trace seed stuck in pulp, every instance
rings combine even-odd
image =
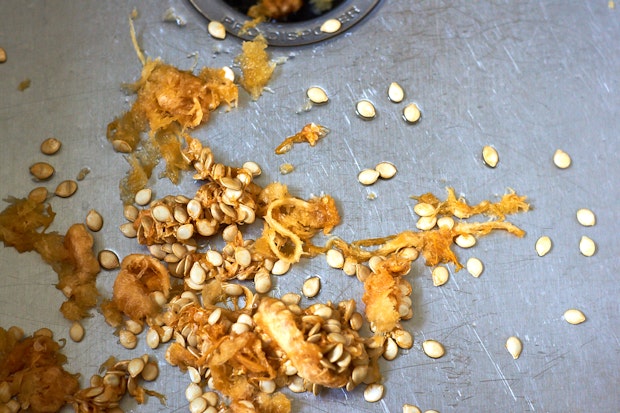
[[[470,234],[461,234],[455,238],[455,242],[459,247],[464,248],[469,248],[473,247],[476,243],[477,242],[475,236],[474,236]]]
[[[363,119],[368,120],[373,119],[376,115],[376,110],[374,106],[370,101],[366,100],[360,100],[356,105],[356,114]]]
[[[485,164],[491,168],[495,168],[499,162],[499,158],[498,153],[495,148],[492,147],[487,145],[483,147],[482,153],[482,157]]]
[[[507,339],[505,346],[508,351],[512,356],[514,360],[518,359],[521,353],[522,349],[522,343],[520,339],[514,336],[512,336]]]
[[[482,273],[484,269],[484,266],[481,260],[477,258],[473,257],[472,257],[467,260],[466,267],[467,271],[474,277],[479,277]]]
[[[308,98],[312,103],[317,104],[322,104],[327,103],[329,99],[326,92],[321,88],[316,86],[307,89],[306,94]]]
[[[584,313],[577,309],[570,309],[565,312],[563,316],[565,320],[569,323],[574,325],[582,323],[586,320]]]
[[[388,96],[389,100],[395,103],[400,103],[404,98],[404,91],[401,86],[397,83],[393,82],[389,85],[388,90]]]
[[[49,164],[44,162],[37,162],[30,167],[30,172],[35,179],[40,180],[46,180],[52,177],[55,171],[53,167]]]
[[[586,236],[582,236],[580,240],[579,247],[581,254],[587,257],[589,257],[595,254],[596,250],[596,245],[594,241],[590,238]]]
[[[554,164],[560,169],[564,169],[568,168],[571,164],[571,159],[568,153],[567,153],[560,149],[559,149],[554,153],[553,160]]]
[[[537,254],[541,257],[545,255],[550,251],[552,247],[552,243],[551,239],[547,236],[541,236],[536,242],[535,247]]]
[[[424,352],[428,357],[435,358],[440,358],[445,355],[445,350],[443,345],[439,342],[434,340],[427,340],[422,343],[422,347]]]
[[[358,175],[358,181],[362,184],[368,186],[373,184],[377,181],[380,176],[380,172],[374,169],[363,169]]]
[[[327,19],[320,27],[320,31],[326,33],[334,33],[341,29],[341,23],[339,20],[335,19]]]
[[[594,226],[596,222],[596,218],[594,214],[590,209],[582,208],[578,210],[576,214],[578,222],[583,226]]]
[[[416,123],[420,120],[421,116],[421,112],[418,106],[414,103],[409,103],[403,110],[403,117],[405,121],[412,124]]]
[[[225,39],[226,35],[226,30],[224,26],[221,22],[217,21],[210,21],[208,25],[208,31],[209,33],[213,38],[221,40]]]
[[[48,155],[52,155],[58,152],[61,147],[61,142],[57,139],[52,137],[45,140],[41,143],[40,149],[43,154]]]

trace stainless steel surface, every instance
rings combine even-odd
[[[349,240],[386,235],[415,227],[412,195],[431,191],[441,196],[449,185],[473,202],[504,193],[508,187],[529,196],[534,210],[511,218],[528,232],[522,240],[499,232],[483,239],[473,249],[457,251],[461,261],[476,255],[486,264],[480,279],[451,269],[451,279],[444,287],[432,287],[429,269],[418,260],[412,271],[414,318],[403,325],[415,335],[415,345],[392,362],[382,364],[387,394],[377,404],[364,403],[361,388],[350,394],[337,390],[292,396],[294,412],[328,411],[399,412],[405,402],[441,412],[613,412],[620,406],[620,351],[618,235],[620,95],[620,10],[610,8],[607,1],[456,2],[395,0],[382,2],[366,19],[344,35],[308,47],[271,49],[273,58],[285,58],[263,96],[254,103],[243,92],[238,108],[227,113],[222,109],[195,135],[212,147],[217,158],[232,165],[255,159],[265,170],[259,182],[282,181],[299,197],[326,192],[336,197],[344,221],[333,233]],[[64,232],[71,223],[82,221],[90,208],[98,208],[106,218],[103,231],[94,234],[97,249],[111,248],[121,255],[142,250],[117,232],[123,219],[117,186],[128,166],[105,139],[106,124],[128,107],[133,98],[122,93],[120,83],[136,80],[141,69],[131,45],[127,17],[134,6],[140,12],[135,24],[142,50],[182,68],[231,65],[241,46],[238,38],[215,41],[206,34],[207,21],[186,2],[57,1],[53,2],[5,0],[0,6],[0,43],[9,59],[0,66],[1,197],[26,195],[34,186],[27,169],[34,161],[49,160],[58,170],[47,186],[52,188],[63,179],[74,178],[83,166],[92,170],[73,197],[50,201],[58,213],[52,229]],[[35,255],[0,248],[0,324],[5,328],[17,323],[28,332],[49,325],[59,337],[68,337],[69,324],[57,312],[63,295],[53,287],[57,276]],[[148,351],[143,338],[134,352],[123,350],[100,314],[85,321],[86,337],[82,343],[67,342],[68,369],[88,378],[111,353],[123,357]],[[361,298],[360,283],[331,268],[320,257],[305,261],[277,281],[274,294],[299,290],[305,277],[320,273],[324,287],[317,299]],[[162,349],[156,352],[163,374],[150,387],[169,396],[167,408],[151,397],[143,407],[127,402],[126,411],[188,411],[183,394],[188,378],[164,362]],[[276,157],[272,148],[310,121],[328,126],[332,132],[314,148],[299,145],[286,155]],[[400,118],[404,104],[389,103],[385,91],[392,80],[400,83],[406,91],[406,102],[417,101],[424,115],[418,125],[408,125]],[[396,177],[367,188],[356,182],[357,172],[385,160],[399,167]],[[332,99],[328,105],[302,111],[307,86],[321,85]],[[158,196],[173,193],[192,194],[197,185],[187,176],[177,189],[165,181],[151,181]],[[355,102],[363,97],[375,103],[379,116],[370,122],[355,117]],[[423,339],[441,340],[448,354],[439,360],[431,360],[420,351]],[[61,152],[49,159],[39,152],[39,143],[52,135],[63,141]],[[507,336],[518,335],[525,345],[521,357],[514,361],[503,346]],[[577,223],[574,212],[583,206],[597,213],[597,225],[586,229]],[[486,168],[481,159],[482,146],[489,144],[498,149],[500,161],[496,169]],[[589,235],[598,244],[597,254],[587,259],[577,251],[580,236]],[[575,327],[562,320],[563,311],[573,306],[582,310],[589,319]],[[549,255],[540,259],[533,250],[536,239],[546,233],[555,243]],[[559,171],[550,160],[558,147],[572,155],[572,167]],[[162,22],[161,15],[171,6],[188,21],[184,27]],[[102,271],[97,285],[109,296],[115,273]],[[295,172],[282,177],[277,170],[284,161],[296,166]],[[17,84],[28,77],[32,82],[29,89],[19,93]]]

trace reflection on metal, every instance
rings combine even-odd
[[[246,40],[252,40],[259,34],[263,35],[270,46],[296,46],[314,43],[333,37],[346,31],[362,19],[378,4],[380,0],[347,0],[332,10],[323,14],[319,17],[309,20],[290,23],[262,23],[240,35],[239,32],[245,23],[251,20],[249,17],[235,10],[221,0],[190,0],[193,6],[204,16],[210,20],[223,23],[228,33]],[[341,24],[340,29],[333,33],[327,33],[320,30],[322,24],[329,19],[337,19]]]

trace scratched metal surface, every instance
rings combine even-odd
[[[338,390],[292,397],[294,411],[399,412],[404,402],[443,412],[549,412],[616,411],[620,403],[620,358],[618,233],[620,96],[620,15],[604,1],[455,2],[394,0],[382,2],[367,19],[342,36],[303,48],[272,50],[272,57],[287,59],[276,70],[269,92],[253,103],[243,93],[238,110],[220,111],[195,135],[211,145],[218,159],[234,165],[253,159],[263,166],[262,184],[280,179],[299,197],[326,192],[337,198],[344,222],[333,233],[349,240],[386,235],[414,227],[416,220],[409,195],[431,191],[439,195],[449,185],[473,202],[501,194],[509,187],[528,195],[535,209],[512,220],[528,232],[523,240],[497,233],[481,240],[474,249],[458,252],[462,261],[475,254],[487,267],[479,280],[451,268],[451,279],[443,288],[432,287],[428,268],[416,262],[409,278],[413,285],[414,318],[403,325],[416,336],[414,347],[383,367],[387,394],[377,405],[364,402],[360,388],[349,395]],[[71,199],[50,201],[58,214],[52,229],[64,232],[71,223],[81,221],[90,208],[100,209],[107,223],[95,236],[97,249],[110,248],[122,255],[141,250],[116,229],[123,222],[117,186],[128,166],[105,140],[105,125],[127,108],[132,99],[121,92],[119,84],[138,78],[140,68],[129,39],[127,15],[135,5],[141,13],[135,25],[144,51],[182,68],[231,65],[241,46],[234,36],[217,43],[206,34],[206,21],[185,2],[53,2],[5,0],[0,6],[0,43],[9,57],[0,67],[1,196],[25,196],[34,186],[27,169],[34,161],[49,160],[58,170],[48,187],[75,176],[83,166],[92,170]],[[0,249],[0,324],[6,328],[16,323],[28,332],[49,325],[59,337],[67,337],[69,324],[58,313],[62,293],[54,289],[55,275],[35,254]],[[90,377],[110,353],[124,358],[147,351],[143,338],[134,352],[124,351],[98,313],[84,323],[88,334],[82,343],[67,342],[68,369]],[[274,294],[299,290],[305,277],[320,273],[324,286],[318,299],[361,298],[361,285],[317,259],[305,262],[277,281]],[[127,402],[126,411],[187,411],[183,391],[189,380],[164,362],[160,348],[161,378],[150,387],[168,395],[168,407],[161,407],[153,397],[144,407]],[[310,121],[327,125],[332,132],[314,148],[299,145],[283,157],[272,154],[275,145]],[[418,102],[424,117],[418,125],[406,125],[399,116],[403,105],[388,102],[385,88],[394,80],[405,88],[407,101]],[[400,170],[394,178],[365,189],[356,180],[357,172],[386,159]],[[322,85],[331,97],[330,104],[301,113],[306,87]],[[376,103],[378,117],[366,123],[354,115],[354,101],[365,97]],[[431,361],[420,351],[423,339],[439,339],[447,349],[446,357]],[[158,195],[193,192],[197,185],[186,177],[177,189],[163,181],[151,182]],[[64,142],[61,152],[48,160],[38,150],[41,140],[54,135]],[[480,158],[481,147],[489,143],[498,149],[501,161],[496,169],[485,168]],[[514,361],[503,347],[506,337],[517,334],[525,344],[522,356]],[[583,229],[575,220],[576,209],[589,207],[597,214],[597,226]],[[596,240],[599,250],[591,259],[580,255],[577,245],[582,234]],[[553,238],[554,248],[544,259],[535,255],[534,242],[543,233]],[[555,169],[550,158],[558,147],[572,155],[573,163],[568,170]],[[561,319],[569,307],[582,308],[589,320],[573,327]],[[161,16],[170,5],[187,21],[185,28],[162,22]],[[98,284],[104,295],[109,295],[115,273],[102,272]],[[279,164],[290,161],[297,169],[287,176],[278,175]],[[27,77],[31,88],[19,93],[16,85]]]

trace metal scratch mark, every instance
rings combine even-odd
[[[466,44],[474,60],[479,68],[483,70],[486,70],[484,66],[481,61],[477,58],[475,53],[469,42],[466,42]]]
[[[360,170],[362,169],[355,154],[352,149],[351,145],[349,143],[347,138],[345,137],[343,140],[357,168]]]
[[[475,328],[472,327],[471,329],[482,347],[487,356],[492,363],[502,382],[506,387],[514,400],[517,401],[517,398],[510,384],[503,373],[499,366],[495,361],[480,337]]]
[[[520,74],[521,72],[517,64],[512,55],[506,47],[504,44],[503,48],[513,65],[516,71],[516,72]]]

